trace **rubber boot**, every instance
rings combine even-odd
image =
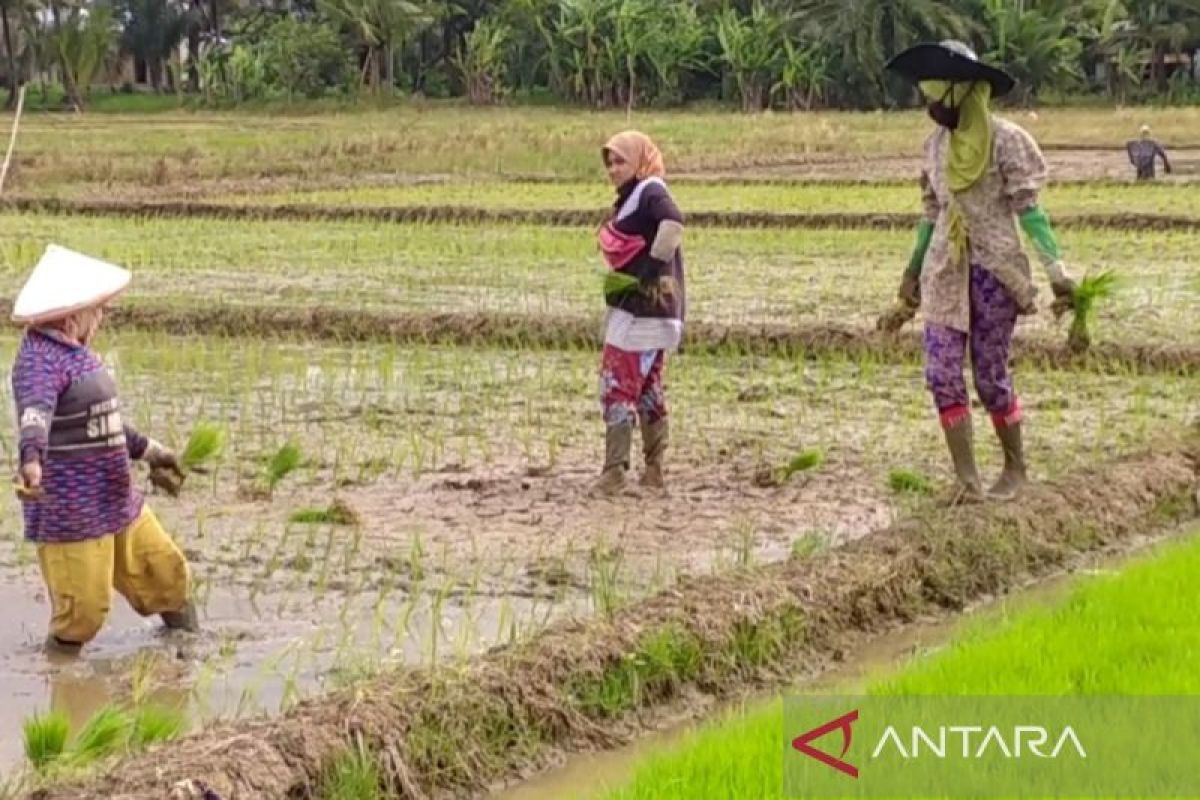
[[[973,425],[969,416],[954,425],[944,429],[947,445],[952,458],[958,484],[955,496],[950,505],[977,503],[984,499],[974,454]]]
[[[1023,450],[1022,429],[1020,423],[1001,426],[996,426],[995,430],[1002,447],[1004,455],[1004,468],[999,478],[989,491],[989,497],[1000,500],[1010,500],[1016,498],[1027,482],[1027,473]]]
[[[180,630],[195,634],[200,630],[197,613],[193,601],[189,600],[182,609],[172,612],[164,612],[159,615],[167,629]]]
[[[594,494],[611,497],[620,493],[625,486],[625,472],[629,466],[629,458],[632,441],[633,425],[627,422],[608,426],[606,432],[605,460],[602,472],[592,490]]]
[[[668,420],[664,417],[653,423],[642,423],[642,432],[645,467],[641,480],[642,485],[649,488],[660,489],[665,489],[665,480],[663,463],[664,457],[669,441],[669,431]]]

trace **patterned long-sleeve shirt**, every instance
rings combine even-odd
[[[66,542],[97,538],[124,530],[142,513],[143,497],[133,485],[129,462],[144,455],[148,440],[122,422],[115,382],[100,358],[85,346],[70,343],[52,330],[29,330],[16,355],[11,378],[16,409],[21,463],[40,462],[43,470],[41,498],[23,503],[26,539],[37,542]]]
[[[921,274],[921,310],[925,321],[963,331],[970,330],[969,292],[970,264],[976,264],[994,273],[1020,307],[1030,307],[1036,294],[1029,261],[1024,252],[1017,224],[1017,216],[1038,204],[1039,193],[1048,175],[1045,160],[1033,137],[1021,127],[997,117],[992,117],[993,140],[991,160],[983,176],[967,190],[956,194],[950,191],[946,163],[951,132],[939,127],[926,142],[921,182],[925,218],[935,226]],[[965,222],[970,256],[962,263],[956,263],[950,239],[950,203],[957,203]]]

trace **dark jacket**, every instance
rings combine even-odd
[[[629,213],[617,218],[637,187],[640,181],[630,181],[619,189],[610,219],[612,225],[622,233],[636,235],[644,239],[645,245],[629,264],[622,268],[621,272],[638,278],[640,288],[607,295],[605,300],[609,306],[626,311],[637,317],[651,317],[683,319],[686,308],[684,270],[682,248],[678,248],[670,260],[660,261],[651,257],[650,252],[661,222],[667,220],[683,223],[684,219],[666,186],[656,181],[647,182],[640,192],[636,207]],[[678,288],[671,299],[656,306],[647,294],[647,289],[665,275],[674,278]]]

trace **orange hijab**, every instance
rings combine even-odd
[[[643,180],[649,177],[665,177],[665,168],[662,153],[648,136],[638,131],[629,130],[619,133],[609,139],[602,149],[602,153],[609,151],[617,153],[626,162],[635,165],[635,176],[637,180]]]

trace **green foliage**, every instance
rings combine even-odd
[[[1080,59],[1083,49],[1079,40],[1069,34],[1067,19],[1061,14],[1043,11],[1035,6],[1015,5],[1007,0],[988,0],[987,12],[994,45],[984,58],[994,63],[1003,64],[1018,81],[1017,96],[1028,103],[1044,88],[1052,87],[1061,91],[1073,88],[1081,78]]]
[[[130,714],[114,706],[106,706],[92,716],[78,733],[73,741],[71,757],[74,761],[81,764],[88,764],[116,753],[124,747],[128,739],[128,734],[132,727]]]
[[[201,468],[213,459],[219,456],[225,442],[225,434],[223,429],[218,426],[201,422],[194,427],[180,457],[181,464],[185,470],[192,471]]]
[[[193,74],[209,103],[317,97],[344,86],[361,86],[387,98],[399,86],[437,97],[460,91],[474,104],[492,104],[514,91],[605,108],[669,104],[734,94],[743,110],[758,111],[769,105],[795,110],[829,106],[869,108],[916,101],[913,88],[883,68],[892,55],[917,42],[957,37],[1018,77],[1017,103],[1081,90],[1105,93],[1116,101],[1155,99],[1187,104],[1198,95],[1195,80],[1177,65],[1200,45],[1200,4],[1195,0],[1132,2],[1128,0],[773,0],[515,0],[445,3],[434,0],[318,0],[300,13],[233,5],[218,15],[187,10],[169,0],[112,0],[120,14],[120,32],[107,4],[59,4],[50,24],[22,5],[10,4],[19,57],[9,58],[38,74],[53,66],[65,66],[68,100],[79,104],[119,38],[123,50],[145,62],[151,85],[158,89],[169,70],[176,83]],[[185,35],[194,49],[187,65],[170,64],[169,53]]]
[[[783,56],[783,35],[786,19],[761,2],[755,0],[749,15],[741,15],[732,7],[726,7],[717,20],[716,35],[721,47],[721,58],[731,71],[739,91],[742,110],[749,112],[761,110],[766,103],[768,92]]]
[[[1068,336],[1068,342],[1071,349],[1078,351],[1086,350],[1091,344],[1091,332],[1095,319],[1097,302],[1112,297],[1117,288],[1117,279],[1114,270],[1106,270],[1095,274],[1089,274],[1081,280],[1075,292],[1073,302],[1073,317]]]
[[[694,680],[704,667],[704,652],[701,644],[691,632],[672,626],[648,631],[639,642],[636,650],[596,675],[581,680],[571,689],[575,701],[584,712],[597,717],[613,717],[637,707],[647,699],[671,696],[683,683]]]
[[[481,105],[493,104],[505,94],[504,80],[507,68],[507,51],[511,28],[500,19],[485,17],[479,21],[471,32],[466,36],[463,44],[455,55],[454,62],[465,84],[467,95],[471,103]]]
[[[64,9],[52,5],[54,23],[49,41],[52,49],[64,74],[64,82],[67,86],[68,102],[77,109],[81,109],[93,80],[111,51],[115,40],[116,25],[112,9],[106,4],[97,3],[89,7],[74,6]]]
[[[23,721],[24,748],[27,759],[38,772],[43,771],[52,763],[59,759],[65,751],[69,734],[70,724],[65,714],[57,710],[46,715],[36,715]]]
[[[139,706],[133,713],[129,733],[130,748],[140,749],[154,744],[173,740],[181,736],[187,726],[187,718],[181,709],[161,705],[148,703]]]
[[[781,480],[786,480],[791,478],[795,474],[813,469],[820,465],[824,460],[824,455],[821,450],[811,449],[802,452],[793,457],[782,469]]]
[[[381,776],[377,765],[371,754],[361,747],[357,747],[339,756],[323,777],[317,795],[320,800],[378,800],[383,796],[381,792]]]
[[[169,58],[172,50],[185,35],[188,17],[178,6],[165,0],[122,0],[121,8],[126,18],[121,37],[121,47],[146,63],[149,80],[153,88],[159,89],[164,79],[163,68],[164,62]]]
[[[888,480],[890,488],[896,493],[929,494],[933,492],[933,486],[930,480],[925,476],[912,470],[899,468],[890,470]]]
[[[286,16],[274,23],[267,31],[261,44],[265,80],[270,89],[291,98],[296,95],[312,98],[319,97],[331,90],[345,87],[350,79],[351,69],[349,56],[335,30],[327,24],[302,22]]]
[[[268,490],[273,492],[282,479],[299,467],[302,457],[299,447],[293,442],[288,442],[272,455],[266,467],[264,476]]]

